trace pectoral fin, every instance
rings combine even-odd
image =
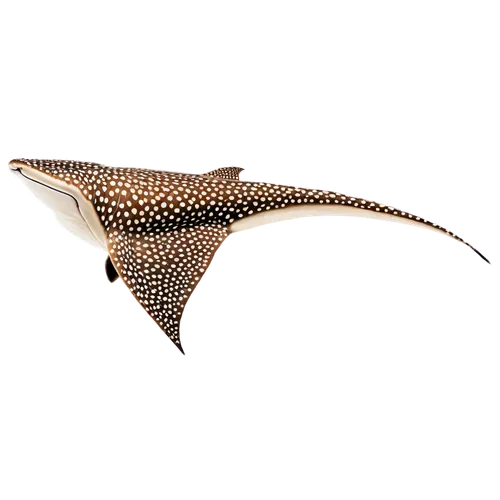
[[[112,283],[116,281],[119,277],[119,276],[109,256],[108,256],[105,263],[105,268],[107,277],[110,283]]]
[[[180,340],[179,327],[184,308],[191,294],[208,267],[216,251],[229,233],[227,229],[221,226],[199,226],[180,228],[162,233],[131,233],[115,231],[109,237],[109,249],[110,257],[115,269],[138,301],[179,349],[183,352]]]

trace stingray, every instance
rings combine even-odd
[[[9,166],[43,202],[55,211],[58,219],[67,229],[91,243],[101,247],[108,253],[104,268],[110,283],[121,278],[143,308],[182,352],[179,327],[185,305],[223,241],[232,233],[273,222],[303,217],[325,215],[343,215],[379,218],[421,226],[453,238],[471,248],[483,259],[489,262],[480,252],[455,234],[436,224],[407,212],[375,202],[330,191],[299,188],[260,182],[245,182],[238,178],[243,169],[235,167],[222,168],[199,175],[135,168],[113,168],[94,163],[58,160],[36,160],[18,159],[10,162]]]

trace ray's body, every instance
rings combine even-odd
[[[281,220],[317,215],[348,215],[381,218],[422,226],[454,238],[467,245],[486,260],[477,250],[456,235],[436,224],[404,211],[364,199],[323,190],[307,189],[256,182],[239,181],[240,168],[233,167],[218,169],[203,175],[193,175],[145,169],[113,168],[93,163],[53,160],[29,160],[21,159],[10,162],[9,166],[26,181],[31,189],[55,210],[60,221],[71,231],[104,248],[110,254],[106,264],[106,272],[111,282],[121,277],[135,297],[181,351],[179,328],[182,313],[189,297],[210,263],[216,250],[230,233]]]

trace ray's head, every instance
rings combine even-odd
[[[99,162],[91,160],[83,160],[72,158],[58,158],[18,157],[7,162],[7,167],[15,177],[17,177],[21,182],[34,181],[43,186],[65,192],[78,191],[88,200],[93,200],[93,195],[92,191],[96,180],[103,171],[108,167]]]
[[[20,171],[25,173],[34,172],[38,172],[57,179],[71,181],[73,177],[79,176],[83,173],[90,174],[98,167],[103,168],[102,164],[96,161],[82,160],[71,158],[54,158],[50,157],[46,158],[30,157],[18,157],[7,161],[7,167],[13,171]]]

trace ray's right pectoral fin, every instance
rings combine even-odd
[[[108,245],[110,258],[117,272],[135,297],[142,306],[180,350],[184,352],[181,345],[179,328],[183,311],[190,296],[208,267],[216,251],[229,234],[228,230],[221,226],[199,226],[190,228],[181,228],[161,233],[130,233],[116,231],[109,236]]]
[[[119,276],[109,256],[108,256],[105,263],[105,269],[107,277],[110,283],[114,283],[117,279],[118,280]]]

